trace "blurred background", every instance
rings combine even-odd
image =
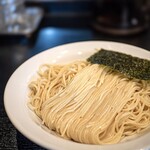
[[[18,66],[32,56],[52,47],[63,44],[82,41],[97,40],[121,42],[141,47],[150,51],[150,0],[0,0],[0,149],[5,150],[20,150],[29,149],[43,150],[45,149],[33,143],[16,130],[9,120],[4,110],[3,95],[5,86],[10,76]]]

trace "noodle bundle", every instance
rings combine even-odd
[[[63,137],[77,142],[89,144],[112,144],[120,142],[123,139],[139,133],[145,129],[150,125],[150,82],[142,80],[134,79],[130,79],[126,77],[122,74],[115,71],[106,66],[95,64],[91,64],[86,61],[77,61],[70,64],[62,65],[45,65],[40,68],[38,72],[39,76],[35,81],[33,81],[29,84],[30,92],[29,100],[30,108],[39,116],[42,121],[49,129],[54,131]]]

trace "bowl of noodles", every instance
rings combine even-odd
[[[149,67],[144,70],[144,66],[149,66],[150,57],[150,52],[138,47],[122,43],[102,41],[88,41],[82,42],[72,43],[55,47],[47,50],[34,56],[21,65],[11,76],[5,88],[4,99],[5,108],[9,118],[16,128],[25,136],[37,144],[47,149],[62,150],[74,150],[78,149],[85,150],[111,150],[115,150],[144,149],[150,146],[150,92]],[[135,58],[131,63],[126,63],[118,58],[119,64],[111,63],[111,65],[116,67],[118,70],[120,64],[123,63],[123,72],[114,70],[115,69],[103,63],[105,62],[110,65],[112,59],[110,59],[113,53],[118,57],[118,53],[128,56],[131,56],[137,58],[137,60],[134,67]],[[101,49],[111,50],[113,52],[109,56],[105,53],[100,59],[100,60],[104,58],[104,61],[99,63],[91,63],[88,58],[99,51]],[[135,69],[135,71],[137,76],[129,77],[124,68],[136,68],[137,62],[141,62],[145,65],[141,67],[139,75]],[[128,69],[131,75],[134,69]]]

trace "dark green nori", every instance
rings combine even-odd
[[[105,49],[101,49],[101,50],[89,57],[87,60],[88,61],[94,64],[100,64],[108,66],[115,70],[116,70],[130,78],[134,78],[142,80],[150,80],[150,61],[145,59],[137,58],[139,57],[134,57],[130,55],[118,52],[106,50]]]

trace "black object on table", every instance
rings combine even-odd
[[[149,43],[150,35],[150,29],[140,34],[130,36],[126,36],[122,37],[106,35],[96,31],[91,27],[90,23],[91,23],[90,18],[84,17],[74,17],[76,18],[67,17],[67,19],[61,18],[53,18],[45,17],[42,21],[39,28],[31,37],[17,36],[0,36],[0,150],[27,150],[43,150],[45,149],[35,144],[21,134],[11,123],[8,118],[4,109],[3,98],[4,89],[7,82],[10,76],[18,66],[22,64],[26,60],[34,55],[43,51],[47,49],[55,46],[72,42],[84,41],[93,40],[98,40],[113,41],[126,43],[141,47],[145,49],[150,50],[150,41]]]

